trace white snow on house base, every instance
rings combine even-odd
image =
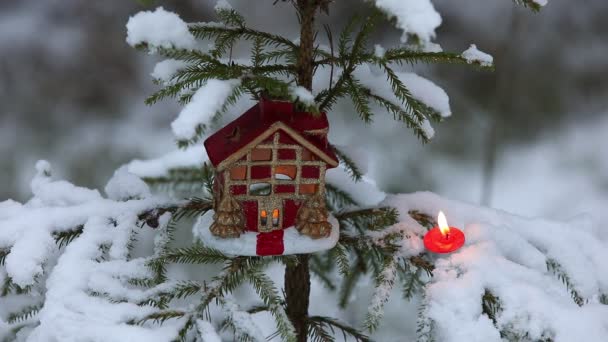
[[[256,246],[258,233],[252,232],[245,232],[238,238],[230,238],[226,239],[217,237],[211,234],[209,228],[213,222],[213,216],[214,212],[211,210],[205,214],[200,216],[193,228],[193,234],[195,239],[201,242],[206,246],[216,249],[226,254],[241,256],[256,256]],[[327,250],[333,248],[336,244],[339,238],[339,225],[337,219],[330,215],[328,221],[332,226],[330,237],[318,239],[313,239],[298,232],[295,227],[291,227],[284,230],[284,250],[283,255],[311,253]]]

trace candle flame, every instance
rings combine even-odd
[[[279,217],[279,211],[278,209],[274,209],[272,215],[273,218],[276,219]]]
[[[441,210],[438,215],[438,222],[439,228],[441,232],[444,236],[448,234],[450,230],[447,220],[443,212]]]
[[[266,218],[267,217],[267,213],[266,210],[262,210],[261,212],[261,216],[262,218]]]

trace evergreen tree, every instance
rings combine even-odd
[[[87,297],[107,301],[107,309],[119,304],[128,311],[116,320],[132,326],[149,327],[155,323],[177,322],[178,330],[157,330],[155,338],[187,341],[212,340],[217,334],[210,321],[220,315],[220,329],[233,331],[234,340],[255,341],[265,338],[251,322],[251,314],[267,311],[274,319],[277,331],[274,336],[285,341],[332,341],[336,332],[356,341],[370,340],[367,335],[379,327],[391,290],[399,283],[407,300],[418,294],[423,296],[419,314],[419,341],[433,341],[435,323],[428,315],[425,285],[433,274],[436,259],[425,252],[412,256],[402,252],[409,233],[398,224],[407,219],[429,228],[435,224],[427,213],[411,210],[408,218],[400,217],[398,210],[390,206],[361,208],[351,193],[327,183],[327,206],[339,223],[340,239],[336,247],[324,253],[269,257],[230,256],[199,243],[177,248],[174,244],[180,221],[199,217],[213,209],[213,171],[210,166],[171,170],[169,177],[150,177],[143,180],[153,187],[188,193],[193,184],[199,195],[185,200],[151,197],[146,185],[119,170],[106,189],[110,199],[102,199],[98,192],[51,180],[50,166],[40,162],[32,187],[41,208],[61,200],[64,206],[76,206],[90,201],[98,204],[95,208],[77,207],[86,214],[75,213],[69,220],[56,220],[47,228],[34,231],[50,240],[38,246],[43,250],[59,248],[58,270],[45,280],[42,266],[48,255],[37,257],[20,272],[14,269],[10,260],[24,255],[23,246],[14,241],[0,244],[0,264],[7,264],[11,277],[5,277],[0,292],[2,296],[35,292],[41,295],[37,301],[10,315],[11,338],[34,327],[32,335],[44,339],[36,318],[40,310],[52,311],[54,301],[71,291],[87,288]],[[395,68],[405,64],[436,63],[473,64],[481,68],[493,68],[486,56],[473,48],[462,54],[438,51],[424,34],[410,32],[406,45],[387,49],[372,45],[369,37],[387,17],[370,2],[365,14],[351,19],[334,40],[335,28],[325,27],[328,47],[321,44],[317,17],[331,10],[332,0],[292,0],[283,2],[292,4],[300,24],[299,41],[249,27],[244,17],[223,1],[215,7],[220,23],[194,23],[187,26],[186,34],[171,41],[163,41],[145,31],[138,33],[149,40],[130,35],[130,43],[141,49],[170,59],[174,68],[167,78],[159,80],[163,87],[146,101],[151,104],[168,97],[176,98],[187,107],[200,101],[199,91],[208,87],[225,95],[207,122],[200,122],[188,133],[175,125],[181,148],[199,144],[211,126],[244,95],[258,101],[263,97],[292,101],[309,112],[330,112],[342,98],[350,99],[360,119],[370,123],[375,113],[374,106],[379,106],[409,128],[425,143],[432,137],[431,121],[440,122],[445,115],[439,108],[415,95]],[[375,290],[363,327],[353,327],[334,318],[309,314],[311,272],[334,290],[344,308],[359,279],[370,274],[375,280]],[[502,336],[510,340],[530,340],[528,333],[500,324],[501,300],[489,288],[480,299],[482,312],[490,319]],[[223,267],[211,282],[173,281],[167,270],[175,264],[219,264]],[[65,263],[77,267],[75,260],[85,260],[100,275],[81,287],[44,292],[41,285],[46,281],[50,290],[70,275]],[[228,236],[240,235],[244,219],[234,212],[235,203],[228,197],[214,209],[221,222],[215,227]],[[155,230],[154,255],[144,259],[145,267],[140,268],[142,259],[132,256],[137,233],[141,227]],[[557,260],[547,259],[547,269],[563,281],[575,303],[581,307],[586,301]],[[372,67],[382,72],[390,88],[390,94],[378,92],[362,78],[360,66]],[[250,284],[259,296],[260,304],[242,307],[229,296],[244,283]],[[364,174],[347,153],[334,146],[336,154],[354,182],[361,181]],[[284,294],[280,292],[265,270],[276,262],[285,266]],[[250,64],[233,58],[233,49],[246,43],[251,45]],[[330,70],[327,88],[312,89],[317,70]],[[212,49],[200,49],[190,36],[201,41],[213,41]],[[172,15],[158,8],[158,21],[175,19]],[[62,193],[46,194],[49,184],[69,195],[59,198]],[[519,2],[538,10],[538,1],[530,0]],[[317,208],[318,200],[311,205],[316,211],[310,215],[325,216]],[[103,267],[113,265],[111,272]],[[309,224],[318,223],[315,217]]]

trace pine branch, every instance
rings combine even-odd
[[[422,142],[427,143],[430,139],[422,128],[422,119],[419,119],[420,115],[420,111],[414,118],[414,108],[405,106],[412,111],[404,111],[400,106],[381,96],[372,93],[369,89],[369,96],[378,104],[386,109],[389,113],[393,114],[393,118],[398,121],[404,122],[408,128],[412,129],[416,135]],[[418,103],[417,107],[422,108],[421,103],[414,99],[411,99],[411,103]]]
[[[328,328],[333,334],[337,330],[341,332],[343,336],[344,341],[353,340],[359,342],[365,342],[372,341],[366,335],[360,332],[356,329],[344,323],[329,317],[319,316],[313,316],[308,318],[310,326],[311,325],[317,326],[316,330],[326,332]],[[324,334],[322,339],[317,339],[320,341],[334,341],[333,336],[328,334]],[[310,335],[310,327],[309,329],[309,337]]]
[[[426,52],[413,50],[405,48],[396,48],[392,49],[388,49],[382,59],[375,59],[376,64],[393,63],[399,65],[408,64],[413,65],[417,63],[436,64],[440,63],[453,64],[472,65],[485,70],[494,70],[494,65],[488,66],[477,63],[471,63],[460,54],[445,52]],[[373,59],[374,57],[370,56],[366,58]]]
[[[362,172],[353,160],[349,156],[334,145],[330,146],[344,167],[351,177],[354,182],[358,182],[362,180],[363,174]]]
[[[177,208],[174,213],[173,218],[178,221],[184,218],[191,218],[200,216],[205,214],[205,213],[213,208],[213,204],[210,199],[204,198],[193,197],[189,199],[187,203]]]
[[[362,120],[366,123],[371,123],[373,114],[371,110],[369,101],[368,96],[363,88],[363,86],[360,81],[352,78],[348,78],[345,82],[345,88],[349,95],[354,105],[355,109],[359,115]]]
[[[165,310],[149,314],[142,318],[138,320],[131,320],[127,322],[127,324],[136,325],[142,325],[147,322],[151,321],[157,324],[162,324],[168,320],[181,318],[186,316],[187,314],[186,312],[179,310]]]
[[[429,229],[437,225],[434,219],[429,215],[421,212],[417,210],[411,210],[407,213],[421,225],[426,228]]]
[[[399,215],[396,209],[389,207],[382,207],[378,208],[363,209],[335,214],[335,216],[341,223],[345,223],[357,228],[358,231],[362,233],[368,230],[378,230],[398,223]]]
[[[599,297],[599,302],[604,305],[608,305],[608,295],[606,294],[601,294]]]
[[[315,322],[309,319],[307,326],[308,329],[307,336],[311,342],[335,342],[333,335],[328,332],[323,325],[318,322]]]
[[[29,320],[35,317],[41,309],[44,303],[39,303],[39,304],[27,306],[18,312],[12,313],[8,315],[7,319],[7,323],[12,325],[14,324],[21,323],[25,321]]]
[[[75,228],[70,230],[65,231],[55,232],[53,234],[55,241],[59,249],[66,246],[80,236],[83,232],[84,226],[80,225]]]
[[[498,328],[497,317],[502,311],[502,307],[499,298],[494,295],[489,289],[485,289],[484,293],[482,297],[482,312],[493,322],[494,326]]]
[[[253,269],[247,273],[248,279],[275,319],[278,331],[283,341],[296,341],[295,329],[289,320],[281,304],[282,303],[277,291],[272,280],[266,276],[263,272],[258,269]]]
[[[530,9],[535,12],[537,12],[541,10],[542,6],[538,4],[535,0],[514,0],[512,1],[518,5],[520,5]]]
[[[395,277],[397,270],[397,264],[395,258],[391,257],[387,257],[384,262],[382,271],[377,275],[374,294],[364,324],[366,329],[371,332],[375,330],[379,325],[384,313],[384,306],[390,297],[390,293],[393,288],[395,281]]]
[[[364,260],[362,257],[357,257],[355,261],[350,269],[343,278],[342,284],[340,288],[339,306],[342,308],[346,307],[350,299],[353,290],[357,282],[363,274],[367,273],[368,270]]]
[[[326,183],[326,202],[329,208],[331,208],[332,212],[336,212],[350,206],[357,206],[358,204],[351,195],[335,186],[329,183]]]
[[[182,168],[169,170],[167,176],[155,177],[146,177],[142,178],[147,184],[158,189],[167,190],[171,189],[176,190],[180,190],[184,189],[192,191],[197,191],[201,189],[201,179],[205,172],[204,168],[198,167],[193,168]]]
[[[344,276],[348,275],[350,269],[350,265],[348,253],[347,249],[341,243],[337,243],[335,247],[330,250],[330,254],[335,261],[341,274]]]
[[[203,39],[211,39],[221,35],[225,35],[251,41],[258,39],[260,40],[261,44],[277,48],[282,46],[290,48],[295,51],[297,51],[299,47],[291,41],[281,36],[261,31],[246,27],[234,27],[218,26],[202,24],[194,24],[189,26],[189,30],[196,38]]]
[[[8,248],[2,248],[4,249],[0,249],[0,266],[4,266],[5,260],[9,253],[10,253],[10,249]]]
[[[182,342],[186,342],[187,340],[187,335],[191,328],[194,327],[195,321],[194,316],[190,315],[189,314],[188,318],[182,327],[178,332],[178,341]]]
[[[356,68],[361,62],[358,57],[361,52],[365,47],[366,40],[372,31],[380,15],[378,11],[374,10],[365,20],[351,45],[349,56],[351,57],[347,59],[344,58],[346,49],[350,42],[350,37],[352,26],[357,20],[353,19],[342,33],[339,40],[338,46],[340,57],[340,61],[339,65],[343,65],[343,71],[335,85],[329,89],[321,92],[315,97],[315,102],[320,103],[319,110],[322,112],[329,110],[334,103],[340,98],[348,94],[347,86],[349,79],[352,79],[352,74]]]
[[[423,291],[420,305],[418,309],[417,330],[417,342],[435,342],[434,333],[435,322],[428,316],[428,301],[424,292]]]
[[[175,263],[198,264],[220,263],[232,260],[234,260],[219,251],[199,244],[192,245],[194,246],[184,248],[180,248],[168,251],[162,255],[158,257],[158,261],[165,263]]]
[[[582,306],[587,303],[587,300],[582,297],[576,289],[570,278],[558,261],[554,259],[546,259],[547,270],[558,278],[565,285],[573,300],[578,306]]]

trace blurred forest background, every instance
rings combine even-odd
[[[444,19],[436,39],[446,51],[463,51],[472,43],[494,56],[497,69],[493,74],[458,65],[414,66],[415,70],[445,89],[449,95],[454,115],[445,122],[435,125],[436,139],[422,146],[408,130],[379,115],[373,126],[364,126],[348,108],[331,114],[333,142],[375,154],[369,162],[369,172],[383,190],[393,192],[430,190],[452,198],[495,207],[526,215],[566,218],[580,212],[591,212],[595,219],[608,219],[608,178],[608,81],[608,0],[553,0],[538,14],[519,7],[508,0],[434,0],[435,7]],[[213,21],[213,2],[204,0],[157,0],[150,6],[134,1],[47,0],[0,0],[0,199],[26,200],[29,196],[29,182],[37,159],[49,159],[58,176],[89,187],[102,187],[117,167],[134,159],[153,158],[175,149],[169,125],[179,110],[173,101],[147,108],[142,100],[155,89],[150,74],[157,60],[131,49],[125,41],[127,19],[137,11],[162,6],[181,15],[185,21]],[[233,6],[244,14],[250,24],[272,31],[296,32],[297,22],[290,5],[272,0],[231,0]],[[336,0],[326,21],[338,32],[354,12],[364,10],[364,1]],[[378,41],[397,42],[400,34],[387,23],[377,37]]]

